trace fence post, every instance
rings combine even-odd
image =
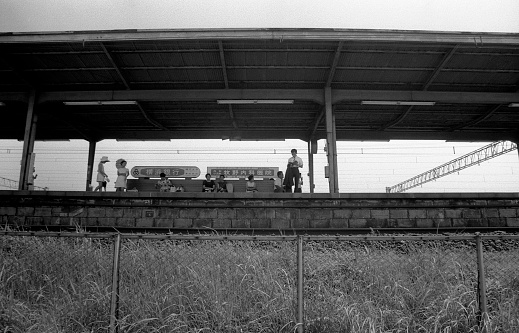
[[[480,312],[479,321],[480,327],[483,327],[483,332],[487,332],[485,327],[488,314],[486,294],[486,285],[484,268],[483,257],[483,249],[481,236],[478,231],[476,234],[477,264],[478,268],[478,294],[479,308]]]
[[[297,329],[297,333],[303,333],[304,329],[304,309],[303,286],[303,236],[298,235],[297,238],[297,298],[298,316]]]
[[[117,234],[115,237],[113,259],[112,286],[111,300],[110,311],[110,333],[118,333],[118,319],[119,297],[119,277],[120,255],[120,251],[121,235]]]

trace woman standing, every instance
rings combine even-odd
[[[104,169],[104,164],[109,161],[107,156],[103,156],[100,161],[98,165],[97,176],[96,181],[97,179],[98,185],[94,190],[94,192],[98,190],[101,191],[103,187],[103,182],[105,182],[105,178],[107,178],[108,177]]]
[[[127,178],[129,174],[129,170],[126,167],[127,163],[124,159],[120,159],[116,161],[117,173],[117,178],[115,183],[115,187],[117,192],[121,191],[121,192],[125,191],[127,185],[126,184]]]

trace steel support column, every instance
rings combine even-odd
[[[338,176],[338,169],[337,152],[337,148],[336,127],[336,118],[335,113],[332,105],[332,129],[333,151],[333,156],[332,154],[334,167],[333,169],[334,171],[334,179],[333,177],[335,193],[339,193]]]
[[[335,122],[333,113],[331,88],[327,86],[324,90],[325,100],[326,129],[327,137],[327,149],[329,172],[329,187],[330,193],[338,193],[338,184],[337,161],[336,136]]]
[[[33,172],[32,168],[31,159],[33,152],[35,137],[36,129],[37,117],[34,110],[36,102],[36,93],[33,89],[30,94],[28,104],[24,137],[24,141],[21,164],[18,190],[28,190],[28,185],[29,173]]]
[[[310,193],[314,193],[314,164],[313,157],[312,144],[312,140],[308,141],[308,162],[309,170],[308,174],[309,180],[309,191]]]
[[[96,147],[96,141],[89,141],[89,150],[87,166],[87,172],[86,187],[86,191],[91,191],[92,189],[92,179],[93,171],[94,159]]]

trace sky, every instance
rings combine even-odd
[[[112,182],[107,187],[108,191],[114,191],[113,182],[116,178],[115,162],[119,157],[127,160],[129,169],[135,166],[196,166],[201,170],[201,179],[209,167],[279,167],[283,172],[293,147],[304,162],[303,172],[304,176],[303,192],[309,192],[308,169],[308,153],[306,141],[294,140],[267,142],[242,142],[215,140],[176,140],[161,142],[119,142],[112,140],[105,140],[97,143],[94,168],[103,155],[107,155],[111,161],[104,166]],[[386,187],[395,185],[412,177],[467,154],[488,144],[483,142],[470,143],[435,141],[395,141],[386,142],[366,142],[342,141],[338,142],[339,191],[345,193],[384,193]],[[86,186],[88,143],[82,140],[75,140],[68,142],[36,142],[34,151],[36,155],[35,164],[37,177],[35,185],[53,190],[84,191]],[[480,164],[407,191],[411,193],[452,192],[517,192],[519,181],[519,154],[514,151]],[[23,142],[3,139],[0,143],[0,177],[18,180]],[[323,139],[318,144],[318,152],[314,156],[315,193],[325,193],[329,192],[327,180],[324,176],[324,167],[327,163]]]
[[[67,0],[0,0],[0,32],[82,31],[87,30],[144,29],[195,29],[298,28],[377,29],[519,33],[519,1],[515,0],[391,0],[325,0],[321,1],[271,0],[200,0],[196,1],[176,0],[91,0],[87,1]],[[306,164],[303,173],[308,173],[307,143],[296,140],[281,142],[234,142],[215,140],[191,140],[163,142],[120,142],[105,140],[97,144],[95,162],[106,154],[113,162],[105,166],[111,178],[115,180],[115,159],[127,158],[129,168],[136,166],[161,166],[193,165],[200,167],[203,176],[208,166],[244,166],[279,167],[283,170],[292,148],[296,148]],[[489,143],[450,143],[439,141],[392,141],[388,142],[338,142],[339,192],[357,192],[361,193],[384,192],[386,186],[391,186],[470,152]],[[55,190],[85,190],[88,147],[87,141],[53,142],[37,141],[35,145],[37,181],[35,185]],[[512,152],[484,163],[411,190],[408,192],[513,192],[517,190],[519,167],[517,152]],[[18,180],[23,142],[2,140],[0,144],[0,177]],[[327,163],[321,139],[318,154],[314,156],[316,192],[328,192],[327,180],[324,176],[324,167]],[[303,192],[308,192],[308,177],[304,178]],[[113,191],[113,184],[107,188]]]
[[[492,32],[519,32],[519,1],[515,0],[339,0],[201,0],[194,1],[182,0],[46,0],[0,0],[0,32],[59,31],[133,29],[191,29],[224,28],[327,28],[416,30]]]

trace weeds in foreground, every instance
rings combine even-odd
[[[297,319],[296,286],[296,248],[292,242],[127,240],[121,247],[119,326],[121,332],[295,332]],[[306,245],[304,251],[304,286],[305,332],[481,332],[478,315],[475,250],[465,247],[446,247],[439,244],[407,244],[405,248],[387,248],[367,243],[360,246],[314,242]],[[64,238],[7,237],[0,237],[0,332],[108,332],[109,324],[113,248],[109,242],[101,240]],[[519,251],[514,250],[488,254],[487,293],[489,316],[485,328],[487,332],[519,332],[519,287],[517,266],[509,263],[519,261]]]

